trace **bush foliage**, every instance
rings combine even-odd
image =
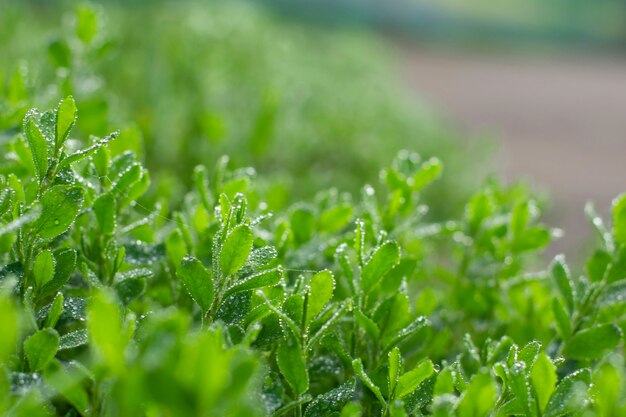
[[[460,216],[432,219],[424,191],[442,186],[443,162],[404,150],[381,172],[379,185],[365,185],[354,195],[330,188],[276,210],[269,182],[223,157],[211,165],[196,165],[180,200],[167,181],[151,184],[139,141],[124,133],[95,131],[90,137],[80,127],[83,105],[67,95],[52,111],[24,110],[32,100],[18,71],[3,87],[0,201],[0,414],[12,416],[441,416],[620,416],[626,412],[623,335],[626,323],[626,195],[616,198],[609,226],[588,207],[590,224],[598,233],[598,246],[581,274],[572,273],[561,255],[546,268],[538,255],[551,241],[552,230],[540,223],[540,207],[524,187],[488,182],[468,199]],[[75,35],[82,43],[91,41],[90,9],[79,9]]]

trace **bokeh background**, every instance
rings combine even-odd
[[[25,111],[32,105],[44,108],[55,104],[62,95],[74,94],[80,106],[79,132],[100,135],[121,127],[121,146],[141,149],[156,186],[174,193],[184,188],[195,164],[212,164],[226,153],[237,166],[254,165],[268,190],[270,208],[281,208],[299,198],[312,198],[317,190],[328,187],[357,194],[364,182],[376,183],[379,172],[402,148],[419,152],[423,157],[438,156],[445,162],[445,176],[426,196],[434,220],[462,212],[464,198],[492,175],[510,182],[524,180],[541,196],[549,223],[564,230],[566,238],[557,241],[549,251],[578,256],[591,233],[582,208],[590,200],[606,215],[612,198],[626,189],[626,2],[622,0],[485,1],[427,0],[291,0],[184,2],[165,1],[93,2],[2,0],[0,6],[0,129],[16,129]]]

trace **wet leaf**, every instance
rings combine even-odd
[[[29,337],[24,344],[24,351],[28,360],[30,368],[34,371],[42,370],[54,357],[59,347],[59,334],[53,329],[48,328],[38,331]]]
[[[235,227],[227,237],[222,246],[220,254],[220,265],[223,276],[227,276],[232,275],[241,269],[247,260],[252,249],[253,239],[253,233],[249,226],[245,225],[240,225]]]
[[[34,227],[39,236],[43,238],[54,238],[68,230],[75,220],[82,205],[83,199],[83,191],[81,187],[58,185],[51,188],[44,194],[41,200],[42,209],[41,214]]]
[[[190,256],[186,256],[181,263],[176,273],[183,283],[189,294],[205,313],[211,308],[214,297],[214,287],[213,278],[210,271],[205,268],[199,260]]]

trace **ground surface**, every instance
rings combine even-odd
[[[494,137],[499,143],[497,167],[507,179],[525,178],[552,195],[552,207],[547,221],[564,230],[568,237],[553,245],[551,252],[560,251],[575,255],[590,232],[583,213],[584,204],[590,199],[602,213],[607,215],[611,200],[619,193],[626,191],[626,60],[597,55],[552,57],[547,55],[475,54],[433,51],[414,45],[402,49],[410,84],[468,136],[486,134]]]

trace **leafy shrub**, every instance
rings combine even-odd
[[[346,416],[371,415],[396,416],[506,416],[623,415],[625,408],[622,340],[626,302],[626,195],[615,200],[611,229],[589,207],[588,214],[602,242],[580,277],[572,274],[561,256],[543,271],[536,254],[550,242],[551,230],[538,222],[539,208],[525,189],[488,183],[469,200],[460,218],[431,224],[425,216],[427,208],[420,200],[421,192],[441,175],[442,165],[438,159],[421,160],[415,153],[403,152],[381,173],[382,187],[364,186],[359,199],[330,190],[278,212],[270,212],[250,169],[231,169],[226,157],[212,169],[200,165],[194,169],[192,190],[185,196],[179,210],[169,213],[167,194],[157,195],[151,207],[139,201],[150,185],[149,174],[133,152],[117,146],[118,133],[83,140],[73,134],[78,109],[70,96],[51,111],[29,110],[19,131],[5,144],[3,163],[12,169],[0,177],[0,309],[3,315],[0,325],[0,410],[6,416],[64,415],[103,416],[111,415]]]

